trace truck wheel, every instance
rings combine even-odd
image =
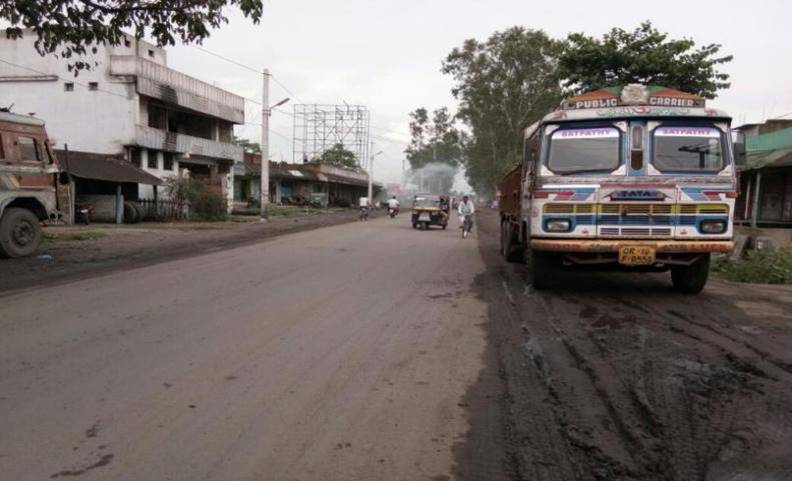
[[[42,238],[42,233],[38,217],[29,210],[21,208],[7,208],[0,220],[0,257],[13,258],[27,256],[33,254],[39,246]]]
[[[671,274],[673,286],[676,291],[687,294],[697,294],[701,292],[707,283],[710,267],[710,254],[705,254],[688,266],[671,266]]]
[[[515,238],[515,234],[513,230],[513,225],[511,222],[507,222],[503,229],[504,240],[503,241],[503,255],[508,262],[519,263],[523,261],[523,250]]]
[[[556,260],[552,255],[546,252],[536,251],[531,251],[529,261],[529,279],[534,288],[538,290],[548,289],[554,285],[555,277],[555,273],[558,268]]]

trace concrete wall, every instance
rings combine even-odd
[[[73,73],[68,71],[68,60],[52,55],[43,57],[38,54],[33,45],[35,37],[28,32],[21,39],[13,40],[0,36],[0,59],[16,65],[0,63],[0,105],[5,106],[13,104],[13,111],[26,114],[34,112],[35,116],[44,120],[51,140],[58,149],[67,144],[73,150],[111,154],[120,153],[124,144],[129,144],[134,138],[139,115],[138,100],[134,84],[111,79],[107,73],[109,57],[113,52],[134,53],[135,41],[130,41],[130,46],[100,47],[97,54],[86,56],[83,60],[96,65],[89,71],[83,71],[75,78]],[[160,58],[164,61],[165,53],[153,46]],[[89,90],[90,82],[97,82],[97,90]],[[73,83],[73,91],[66,91],[66,83]]]

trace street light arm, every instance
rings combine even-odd
[[[270,109],[273,109],[285,104],[286,103],[290,101],[290,98],[286,98],[282,100],[270,107]]]

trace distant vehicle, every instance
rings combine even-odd
[[[413,201],[411,220],[413,228],[419,228],[426,231],[430,226],[435,225],[441,226],[443,230],[447,228],[448,220],[448,214],[441,207],[441,200],[440,196],[431,194],[416,194]]]
[[[32,255],[39,247],[42,238],[41,221],[58,218],[58,163],[51,149],[43,121],[33,117],[15,114],[7,111],[0,111],[0,257],[11,258]]]
[[[668,88],[631,85],[621,88],[602,89],[565,100],[561,108],[526,129],[523,162],[505,177],[500,186],[501,252],[508,260],[529,262],[532,284],[539,289],[551,286],[554,272],[561,267],[596,267],[651,271],[670,271],[674,289],[686,293],[699,293],[707,283],[711,252],[729,253],[733,247],[733,215],[737,188],[728,114],[705,106],[704,98]]]

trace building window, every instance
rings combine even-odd
[[[173,155],[171,152],[166,152],[164,153],[163,154],[163,170],[168,171],[173,171],[174,166],[174,162]]]
[[[3,138],[4,137],[0,136],[0,159],[5,159],[4,148],[3,142]]]
[[[98,82],[89,82],[88,85],[89,90],[95,91],[98,90]]]
[[[148,56],[152,58],[154,58],[154,50],[150,49],[148,51]]]
[[[32,138],[19,136],[17,142],[20,150],[21,160],[26,161],[40,161],[41,159],[39,154],[39,150],[37,142]]]
[[[138,148],[133,148],[135,147],[131,148],[130,162],[137,167],[141,167],[141,150]]]
[[[158,152],[154,151],[150,151],[148,152],[147,161],[147,167],[150,169],[158,169]]]
[[[64,90],[68,92],[74,91],[74,83],[72,82],[65,82],[64,85]]]
[[[131,46],[131,42],[130,42],[129,38],[125,37],[123,41],[125,47],[129,47]]]

